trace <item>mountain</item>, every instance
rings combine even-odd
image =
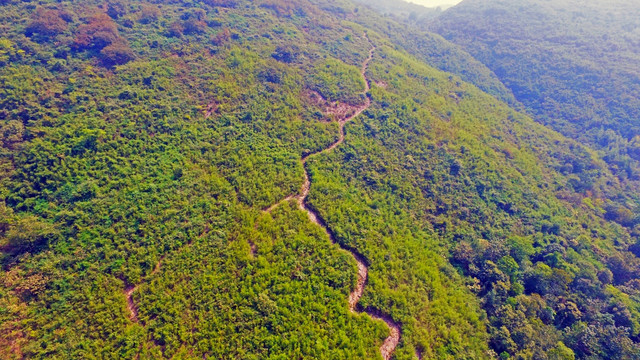
[[[525,106],[536,119],[569,137],[588,144],[601,152],[614,172],[623,178],[638,181],[640,176],[640,26],[637,21],[640,11],[638,3],[632,0],[598,1],[563,0],[559,1],[527,0],[517,2],[501,0],[467,0],[448,10],[432,23],[430,28],[463,48],[492,70]]]
[[[519,105],[513,95],[489,68],[474,58],[459,46],[445,40],[440,35],[424,30],[432,17],[438,16],[441,12],[425,8],[420,13],[416,8],[422,7],[414,4],[408,4],[401,0],[391,1],[362,1],[365,6],[359,9],[358,16],[353,20],[386,35],[394,44],[432,66],[436,68],[459,76],[462,80],[472,83],[484,91],[517,108]],[[381,18],[375,13],[384,13],[385,17]],[[423,14],[415,17],[411,16],[411,13]],[[406,7],[412,11],[407,13]]]
[[[346,359],[637,358],[640,327],[640,269],[638,229],[607,216],[626,186],[595,150],[533,121],[508,100],[509,92],[483,64],[434,34],[434,46],[447,60],[415,43],[400,42],[405,27],[354,2],[330,0],[281,0],[43,1],[6,1],[1,2],[0,69],[0,200],[0,358],[59,359],[125,358]],[[430,62],[467,70],[462,75],[446,72]],[[482,87],[491,82],[498,93],[485,93]]]
[[[442,13],[442,9],[434,7],[428,7],[410,2],[406,2],[401,0],[397,1],[374,0],[368,1],[362,0],[357,2],[374,8],[383,13],[385,17],[398,18],[410,18],[414,21],[424,21],[437,16]]]

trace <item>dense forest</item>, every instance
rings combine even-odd
[[[586,143],[600,152],[614,173],[624,180],[640,181],[640,44],[640,8],[635,0],[600,1],[596,0],[562,0],[558,1],[528,0],[517,2],[502,0],[467,0],[446,12],[432,22],[421,22],[465,49],[477,59],[488,66],[527,108],[534,118],[569,137]]]
[[[398,324],[401,337],[389,356],[394,359],[639,359],[640,355],[640,222],[635,183],[612,164],[610,153],[561,127],[546,128],[534,108],[482,58],[397,17],[383,17],[361,3],[338,0],[132,0],[36,1],[2,0],[0,8],[0,358],[5,359],[384,359],[380,349],[392,330],[387,324]],[[369,269],[357,312],[350,311],[350,293],[360,285],[360,258]],[[620,137],[627,136],[617,118],[602,114]],[[301,193],[309,176],[308,198]]]
[[[511,105],[515,108],[519,108],[519,104],[515,99],[512,93],[488,67],[477,60],[459,46],[447,41],[438,34],[425,31],[433,18],[441,13],[437,10],[425,8],[419,12],[414,5],[405,3],[401,0],[391,1],[371,1],[357,0],[367,6],[359,10],[353,20],[384,35],[397,47],[407,52],[437,69],[460,76],[462,80],[473,84],[488,93]],[[374,14],[383,13],[386,17],[380,18]]]

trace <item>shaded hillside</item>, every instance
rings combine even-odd
[[[570,137],[587,143],[601,151],[615,173],[623,178],[640,180],[640,25],[637,20],[640,15],[640,4],[631,0],[601,1],[564,0],[560,1],[530,0],[516,2],[501,0],[467,0],[448,10],[433,23],[432,29],[462,47],[491,69],[538,120]]]
[[[423,24],[429,23],[431,19],[440,13],[433,14],[432,10],[426,9],[428,16],[422,16],[415,19],[401,10],[407,7],[411,9],[419,5],[406,4],[401,0],[396,1],[379,3],[375,2],[371,3],[364,1],[354,20],[385,35],[392,41],[394,45],[415,56],[435,68],[460,76],[464,81],[472,83],[484,91],[515,107],[519,106],[511,93],[492,72],[489,68],[471,56],[459,46],[445,40],[440,36],[434,33],[425,31]],[[382,18],[375,13],[386,13],[390,11],[394,15],[390,18]],[[386,8],[397,9],[392,11]]]
[[[0,238],[2,271],[0,297],[0,358],[70,359],[102,358],[377,359],[391,328],[367,314],[379,314],[402,329],[399,344],[393,350],[393,359],[521,358],[637,358],[640,327],[638,234],[606,218],[605,202],[623,189],[604,163],[592,150],[549,130],[454,75],[434,69],[393,42],[402,36],[392,28],[378,31],[384,20],[352,3],[332,1],[224,0],[135,2],[122,0],[108,3],[89,1],[2,2],[0,76],[2,155],[0,159]],[[359,264],[340,247],[361,255],[369,276],[356,313],[350,312],[350,294],[360,287]],[[304,197],[305,172],[310,175],[308,207],[320,216],[317,227],[293,200]],[[342,143],[339,120],[349,119]],[[328,148],[305,163],[299,160]],[[353,108],[364,111],[351,119]]]
[[[616,320],[617,304],[628,303],[630,318],[638,319],[638,291],[634,289],[638,258],[625,250],[634,247],[635,240],[622,227],[601,218],[601,188],[615,181],[592,152],[540,126],[471,86],[448,81],[448,75],[434,70],[387,47],[381,47],[378,62],[374,60],[370,75],[380,86],[372,90],[375,107],[348,128],[346,143],[324,161],[313,162],[312,177],[317,189],[311,191],[311,201],[341,241],[360,250],[371,261],[370,282],[363,301],[374,307],[392,309],[393,316],[404,324],[407,331],[423,333],[420,324],[434,324],[432,317],[449,313],[453,322],[464,305],[452,314],[436,298],[443,289],[435,287],[429,291],[430,302],[413,296],[420,291],[425,278],[402,276],[414,269],[438,267],[445,277],[455,275],[437,263],[438,253],[448,250],[450,262],[467,277],[467,287],[480,298],[488,317],[491,348],[502,357],[516,356],[532,359],[555,358],[551,355],[605,358],[638,356],[636,331]],[[592,199],[570,190],[577,176],[594,185],[590,190],[600,194]],[[581,171],[567,177],[558,171],[566,160],[580,166]],[[415,318],[418,324],[402,313],[423,303],[429,311]],[[423,353],[430,358],[445,358],[446,354],[420,343]],[[620,271],[611,267],[628,261],[633,276],[620,278]],[[609,285],[609,267],[616,274]],[[429,250],[423,258],[423,247]],[[428,272],[430,278],[439,276]]]

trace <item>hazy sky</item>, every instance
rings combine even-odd
[[[429,7],[434,7],[444,5],[454,5],[462,1],[463,0],[404,0],[406,1],[422,5]]]

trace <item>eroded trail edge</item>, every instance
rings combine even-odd
[[[138,287],[147,279],[143,279],[140,283],[134,285],[130,285],[125,288],[125,293],[127,301],[127,308],[130,314],[130,320],[133,322],[139,322],[138,315],[138,308],[133,299],[133,294],[137,291]],[[157,274],[160,268],[165,257],[163,254],[160,258],[149,275],[149,277]]]
[[[334,244],[338,244],[343,250],[349,252],[357,262],[358,274],[357,284],[354,290],[350,294],[348,299],[349,309],[352,312],[364,312],[374,319],[381,320],[385,322],[389,328],[391,334],[385,340],[380,348],[380,352],[384,360],[389,360],[400,341],[401,331],[400,325],[393,320],[389,315],[377,309],[370,308],[359,311],[357,305],[364,292],[368,277],[368,266],[364,257],[354,249],[346,247],[337,242],[334,235],[328,228],[325,222],[314,209],[309,206],[306,201],[310,191],[311,181],[308,169],[306,165],[308,160],[313,157],[321,154],[330,152],[345,141],[345,124],[360,115],[371,106],[371,100],[369,96],[365,96],[365,104],[353,107],[351,114],[338,120],[339,124],[339,136],[338,140],[326,148],[314,153],[305,156],[300,160],[304,168],[304,182],[299,194],[290,196],[278,203],[264,210],[266,212],[270,212],[284,202],[293,200],[295,199],[300,209],[306,212],[310,220],[322,228],[326,233]],[[371,45],[368,57],[362,65],[361,74],[365,83],[365,95],[370,89],[370,82],[366,75],[366,71],[376,49],[376,48],[365,33],[367,40]]]

